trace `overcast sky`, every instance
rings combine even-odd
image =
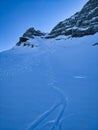
[[[35,29],[38,29],[45,32],[49,32],[57,23],[69,17],[81,9],[83,6],[88,0],[0,0],[0,50],[7,49],[15,45],[18,40],[19,37],[30,27],[35,27]]]

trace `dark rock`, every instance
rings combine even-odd
[[[41,32],[42,31],[36,30],[33,28],[29,28],[23,35],[23,37],[34,38],[34,36],[44,36],[46,34]]]
[[[20,46],[21,44],[22,43],[18,42],[17,41],[16,46]]]
[[[32,48],[35,46],[32,44],[31,47]]]
[[[24,37],[20,37],[19,42],[16,43],[16,46],[19,46],[23,43],[21,42],[25,42],[30,39]]]
[[[20,37],[20,41],[18,42],[25,42],[30,39],[27,38],[25,37]]]
[[[95,46],[98,45],[98,43],[95,43],[91,46]]]
[[[30,43],[24,43],[23,46],[25,46],[29,47],[30,45]]]

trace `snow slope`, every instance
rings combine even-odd
[[[69,38],[61,36],[55,39],[47,39],[37,38],[27,41],[36,46],[33,48],[25,46],[15,47],[8,51],[0,52],[0,130],[98,130],[98,59],[98,46],[91,46],[98,41],[98,32],[97,34],[80,38]]]

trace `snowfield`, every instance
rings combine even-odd
[[[98,32],[97,34],[80,38],[69,38],[62,36],[57,37],[59,38],[53,39],[44,39],[39,37],[35,37],[35,39],[31,39],[28,41],[30,44],[34,44],[35,47],[33,48],[25,46],[16,47],[16,46],[11,49],[6,51],[0,52],[0,130],[98,130],[98,45],[94,46],[92,45],[98,42]]]

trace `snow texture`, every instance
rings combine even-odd
[[[98,32],[97,34],[80,38],[70,38],[62,36],[57,37],[54,39],[45,39],[38,37],[30,39],[26,42],[36,45],[32,48],[27,46],[23,46],[23,42],[20,47],[15,46],[15,47],[9,50],[0,53],[0,130],[98,130],[98,59],[98,46],[92,46],[93,44],[98,42]]]

